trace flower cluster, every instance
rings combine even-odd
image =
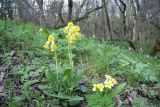
[[[67,39],[70,44],[72,44],[82,35],[78,32],[80,31],[80,27],[79,26],[75,26],[74,27],[73,22],[69,22],[67,26],[68,27],[65,27],[63,31],[66,33],[67,33],[66,39]]]
[[[105,83],[93,84],[93,91],[96,91],[97,87],[101,93],[104,89],[104,87],[110,89],[116,84],[117,84],[117,81],[115,79],[108,75],[105,75],[106,79],[104,82]]]
[[[56,50],[57,46],[55,43],[54,38],[54,36],[50,35],[48,36],[48,40],[43,46],[43,48],[48,49],[50,49],[51,52],[54,52]]]

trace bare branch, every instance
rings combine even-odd
[[[115,2],[121,12],[123,12],[123,11],[117,1],[118,0],[115,0]]]
[[[75,22],[83,20],[87,18],[88,18],[91,13],[101,9],[105,6],[103,5],[101,5],[101,6],[93,8],[94,9],[91,9],[84,14],[83,16],[73,19],[72,19],[69,21]],[[62,27],[66,26],[66,23],[63,24],[59,26],[57,26],[53,29],[58,29]]]
[[[120,2],[123,6],[123,8],[118,4],[117,0],[115,0],[115,2],[119,9],[122,13],[125,13],[126,9],[126,4],[121,0],[119,0]]]

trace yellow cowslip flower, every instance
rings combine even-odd
[[[113,85],[117,84],[117,83],[116,79],[112,78],[111,77],[111,81]]]
[[[67,27],[70,28],[74,27],[73,26],[73,22],[69,22]]]
[[[75,26],[74,27],[73,22],[69,22],[67,26],[68,27],[65,27],[63,31],[66,33],[67,33],[66,39],[67,39],[70,44],[73,44],[76,40],[77,42],[78,37],[79,39],[81,35],[78,31],[80,31],[80,27],[79,26]]]
[[[49,45],[51,43],[48,41],[44,44]]]
[[[69,40],[69,43],[72,44],[77,40]]]
[[[68,38],[70,44],[72,44],[78,39],[74,36],[69,36],[69,40]]]
[[[81,36],[82,35],[78,32],[75,33],[76,38],[80,38]]]
[[[69,33],[66,37],[70,44],[72,44],[78,39],[73,35],[69,35]]]
[[[49,49],[49,46],[46,44],[44,44],[43,47],[45,49]]]
[[[49,34],[48,40],[49,42],[53,42],[54,40],[54,36],[50,35]]]
[[[73,36],[73,34],[69,32],[67,36],[66,35],[66,39],[70,40],[69,39]]]
[[[55,45],[51,45],[51,46],[50,49],[51,47],[51,52],[55,51],[57,49],[57,45],[53,44]]]
[[[69,32],[67,28],[67,27],[62,30],[66,33],[68,33]]]
[[[78,26],[74,26],[73,28],[73,32],[77,32],[80,31],[80,27]]]
[[[70,36],[71,35],[67,35],[66,38],[67,39],[69,40]]]
[[[100,91],[101,93],[103,91],[104,87],[102,83],[101,83],[97,85],[97,87]]]
[[[97,85],[98,84],[93,84],[93,86],[92,90],[95,91],[96,91]]]
[[[105,75],[106,79],[110,79],[113,78],[109,75]]]
[[[111,88],[113,85],[111,81],[105,81],[105,83],[104,83],[106,88],[112,89]]]

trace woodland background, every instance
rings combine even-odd
[[[0,0],[0,107],[160,107],[160,24],[160,0]],[[107,88],[105,82],[111,79],[112,81],[112,87]],[[70,44],[70,40],[74,39],[74,43]],[[51,45],[58,46],[53,48],[52,50]],[[74,26],[70,23],[67,22],[73,22]],[[78,33],[80,35],[75,38]],[[48,45],[47,49],[43,49]],[[99,91],[101,87],[102,92]]]
[[[42,25],[40,26],[48,28],[57,29],[63,27],[68,23],[66,22],[72,21],[76,23],[81,26],[81,31],[86,35],[90,36],[94,36],[102,40],[113,40],[120,41],[126,40],[134,46],[130,46],[134,49],[141,48],[144,42],[151,48],[155,41],[160,35],[160,0],[0,0],[0,18],[5,19],[18,20],[16,21],[33,23],[37,25]]]

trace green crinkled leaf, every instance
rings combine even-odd
[[[63,81],[68,81],[68,83],[71,79],[72,80],[73,76],[73,72],[72,69],[68,68],[64,70],[63,79]]]
[[[74,101],[72,102],[76,101],[79,101],[83,100],[83,97],[77,96],[78,95],[74,96],[69,96],[68,99],[70,101]]]
[[[56,75],[55,71],[46,70],[45,73],[47,81],[52,84],[55,88],[58,86],[59,82],[56,76]],[[57,89],[56,88],[56,90],[57,90]]]
[[[50,85],[46,84],[48,85],[38,85],[39,89],[43,90],[44,93],[50,96],[52,95],[51,92],[52,94],[52,89]]]
[[[147,100],[144,98],[140,98],[136,97],[132,99],[132,102],[131,102],[134,107],[145,107],[146,105],[147,104],[148,104]]]
[[[74,105],[72,106],[79,104],[81,100],[82,102],[83,98],[84,97],[76,96],[70,96],[68,100],[70,105]]]
[[[78,85],[84,74],[84,71],[83,70],[79,70],[74,74],[73,85],[72,84],[73,88],[77,86],[78,86]]]

